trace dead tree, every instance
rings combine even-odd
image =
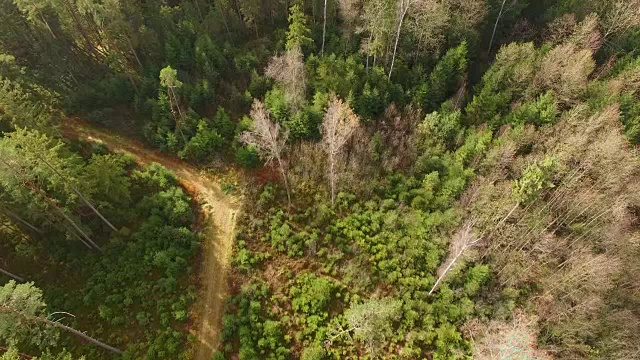
[[[287,51],[282,55],[272,57],[269,62],[265,74],[275,80],[284,90],[286,98],[294,108],[298,108],[305,98],[305,81],[303,53],[299,45],[297,45]]]
[[[338,177],[337,164],[342,154],[343,147],[351,137],[359,124],[359,119],[356,114],[352,111],[348,105],[338,98],[333,98],[330,101],[326,112],[324,118],[321,129],[323,140],[324,149],[327,154],[329,167],[328,173],[331,191],[331,200],[333,206],[336,195],[336,182]]]
[[[450,243],[450,247],[448,259],[445,263],[447,266],[438,270],[439,276],[429,293],[430,296],[435,290],[439,284],[446,276],[456,262],[461,258],[467,250],[477,244],[482,238],[475,238],[472,234],[472,224],[467,224],[453,237]]]
[[[264,160],[268,164],[274,161],[276,162],[283,180],[287,194],[288,204],[291,204],[290,190],[285,167],[282,156],[285,145],[288,138],[288,130],[282,130],[280,124],[271,120],[269,111],[265,108],[263,103],[256,99],[253,103],[250,115],[254,121],[253,128],[249,131],[242,132],[240,139],[247,145],[255,148]]]

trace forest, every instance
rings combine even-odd
[[[603,359],[640,359],[640,119],[640,0],[0,0],[0,360],[159,359],[197,360],[468,359],[490,360]]]

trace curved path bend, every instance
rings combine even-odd
[[[82,121],[66,121],[64,132],[71,137],[102,143],[114,152],[122,152],[132,155],[139,164],[158,163],[173,171],[184,186],[195,193],[205,216],[205,225],[202,230],[203,238],[203,262],[200,268],[199,288],[197,298],[192,310],[194,325],[191,331],[197,340],[194,347],[193,360],[209,360],[218,346],[219,336],[227,291],[226,277],[231,256],[236,214],[239,207],[238,203],[222,192],[218,183],[205,175],[195,167],[167,154],[152,150],[133,140],[94,127]]]

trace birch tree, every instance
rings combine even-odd
[[[394,67],[397,51],[397,49],[400,37],[403,24],[409,10],[411,6],[415,0],[400,0],[398,4],[398,14],[396,35],[395,40],[391,64],[388,77],[390,81]]]
[[[321,56],[324,56],[324,52],[326,36],[326,32],[327,14],[327,0],[324,0],[323,17],[323,24],[322,41],[321,52]]]
[[[160,85],[166,88],[170,103],[171,110],[176,126],[184,141],[187,144],[187,140],[181,128],[181,125],[184,120],[184,116],[181,109],[175,90],[181,87],[183,84],[177,77],[177,71],[170,66],[167,66],[160,71]]]
[[[286,142],[288,138],[288,130],[282,130],[280,124],[272,120],[269,112],[265,107],[263,103],[256,99],[253,103],[250,116],[254,121],[252,129],[248,131],[243,132],[240,137],[241,141],[247,145],[255,148],[268,165],[275,161],[284,183],[287,194],[288,203],[291,204],[291,199],[290,190],[285,165],[283,159],[283,153]]]
[[[394,20],[394,4],[393,0],[370,0],[364,3],[363,12],[363,26],[369,34],[368,38],[365,42],[363,49],[367,56],[367,64],[369,57],[373,57],[373,65],[375,66],[377,62],[377,58],[385,54],[388,43],[393,36]]]
[[[448,25],[450,14],[449,3],[445,1],[431,0],[399,0],[396,18],[397,25],[393,50],[391,65],[389,71],[389,80],[391,78],[394,67],[403,26],[406,20],[410,31],[413,35],[414,39],[418,41],[419,47],[423,49],[432,48],[436,48],[443,42],[446,29]]]
[[[608,40],[611,36],[624,34],[632,29],[632,28],[640,25],[640,0],[616,0],[609,3],[603,1],[598,12],[603,30],[603,37]]]
[[[298,108],[305,99],[305,80],[303,55],[300,46],[297,45],[288,50],[282,55],[272,57],[266,70],[266,75],[274,79],[279,86],[283,89],[287,100],[292,107]]]
[[[400,315],[402,310],[402,301],[389,298],[384,299],[370,299],[361,304],[355,304],[345,311],[345,317],[349,326],[346,330],[340,325],[329,329],[327,342],[329,345],[336,339],[345,335],[351,337],[352,331],[356,339],[364,342],[368,353],[375,356],[379,349],[379,345],[385,341],[387,337],[393,333],[393,321],[397,319]]]
[[[429,292],[429,295],[433,294],[439,284],[445,279],[448,272],[453,268],[456,263],[464,258],[465,252],[480,242],[482,238],[475,238],[472,233],[472,224],[467,224],[453,237],[450,243],[448,258],[438,271],[438,278]]]
[[[336,183],[339,175],[337,170],[344,146],[352,136],[359,124],[359,119],[349,106],[341,100],[333,97],[330,101],[322,123],[321,130],[324,148],[328,158],[328,174],[331,191],[331,201],[334,205],[336,194]]]

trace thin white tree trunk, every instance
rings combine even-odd
[[[0,206],[0,212],[4,213],[8,216],[15,219],[16,220],[29,228],[34,231],[40,234],[44,233],[43,232],[42,230],[29,222],[21,218],[21,217],[10,210]]]
[[[182,130],[181,125],[181,124],[184,119],[176,96],[174,91],[172,87],[167,88],[169,89],[170,105],[172,109],[172,113],[174,114],[174,119],[176,123],[177,128],[182,137],[185,144],[187,143],[187,140]],[[178,117],[175,116],[175,112],[173,109],[174,105],[177,110],[178,114]]]
[[[97,250],[102,251],[100,247],[92,241],[90,237],[61,209],[57,205],[53,200],[52,200],[45,194],[29,179],[25,176],[21,174],[14,169],[9,162],[4,159],[0,158],[0,161],[6,165],[9,169],[13,170],[13,174],[18,178],[21,178],[25,185],[26,185],[30,188],[40,196],[47,202],[68,222],[87,240],[87,242],[97,249]],[[91,248],[86,242],[85,245]]]
[[[395,59],[396,57],[399,40],[404,19],[405,18],[407,13],[410,6],[410,0],[406,0],[406,4],[405,5],[405,0],[403,0],[402,5],[403,6],[402,13],[398,26],[397,31],[394,47],[390,69],[388,78],[391,80],[392,73],[394,68]]]
[[[80,337],[89,342],[109,351],[110,351],[119,355],[122,354],[122,351],[116,348],[101,342],[87,335],[86,334],[75,329],[57,322],[52,321],[47,319],[43,319],[44,322],[50,325],[54,326],[72,333]]]
[[[326,35],[327,12],[327,0],[324,0],[323,25],[322,45],[321,50],[321,56],[324,56],[325,41]]]
[[[465,237],[464,244],[463,243],[455,256],[450,262],[447,266],[442,272],[431,289],[428,294],[432,295],[435,290],[440,283],[446,276],[448,272],[452,267],[464,253],[468,249],[480,241],[483,238],[479,238],[469,242],[469,238]],[[470,227],[468,235],[461,235],[464,236],[470,236]]]
[[[71,188],[80,198],[86,205],[90,207],[93,212],[110,228],[114,231],[117,231],[117,228],[102,215],[83,195],[72,183],[66,182]],[[43,158],[36,154],[36,156],[48,166],[54,173],[60,177],[65,181],[66,181],[65,177],[60,173],[51,165]]]
[[[335,170],[335,158],[334,154],[330,154],[329,159],[330,157],[330,175],[331,197],[331,202],[333,206],[335,202],[335,175],[336,177]]]
[[[453,265],[462,254],[465,250],[462,250],[451,261],[437,280],[431,289],[428,294],[431,295],[435,290],[439,284],[445,277],[446,275]]]
[[[504,6],[505,6],[507,0],[503,0],[500,10],[493,28],[492,36],[490,42],[488,50],[488,53],[490,53],[492,48],[496,33],[498,24],[500,20],[503,15]]]

